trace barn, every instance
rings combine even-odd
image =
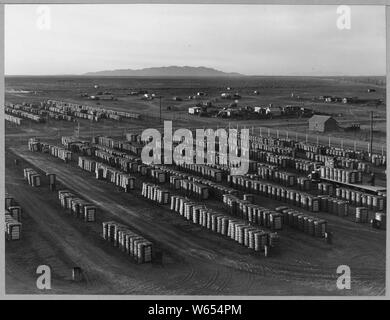
[[[330,116],[318,115],[313,115],[309,120],[309,130],[312,131],[323,132],[330,131],[338,129],[338,124],[336,120]]]

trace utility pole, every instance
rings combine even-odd
[[[370,160],[372,160],[372,153],[373,137],[373,111],[371,111],[370,114],[370,146],[369,150],[370,154]]]
[[[159,99],[159,107],[160,115],[159,114],[160,121],[160,125],[162,122],[162,105],[161,101],[162,97],[160,94]]]
[[[75,128],[75,137],[78,138],[79,138],[80,132],[80,125],[78,121],[77,124],[77,128]]]

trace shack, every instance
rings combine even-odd
[[[320,115],[313,115],[309,120],[309,130],[312,131],[321,132],[325,132],[335,130],[339,129],[338,128],[338,124],[336,120],[330,116]]]

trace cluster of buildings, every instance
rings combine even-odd
[[[238,106],[237,102],[234,102],[220,109],[213,108],[213,110],[209,110],[212,106],[210,102],[202,104],[198,104],[195,106],[188,108],[188,113],[192,115],[198,115],[206,113],[206,114],[211,115],[215,114],[215,116],[219,117],[228,118],[241,117],[249,115],[258,117],[259,118],[268,118],[286,116],[296,117],[307,116],[307,117],[313,114],[312,110],[310,109],[299,106],[286,105],[284,106],[274,106],[271,104],[267,106],[254,106],[256,107],[248,106]]]
[[[332,102],[347,103],[355,103],[359,102],[359,99],[356,97],[345,97],[329,96],[325,95],[323,96],[319,96],[318,99],[320,100],[328,103]]]
[[[383,103],[383,101],[379,99],[363,99],[356,97],[344,97],[330,96],[324,95],[326,96],[319,96],[317,99],[324,102],[329,103],[338,103],[349,104],[356,103],[354,104],[361,103],[359,104],[364,103],[374,104],[378,105]],[[371,92],[376,92],[374,91],[368,91]]]

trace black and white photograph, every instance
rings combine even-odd
[[[118,4],[4,4],[4,151],[4,189],[5,296],[49,296],[140,297],[235,297],[239,299],[270,297],[384,297],[386,293],[387,156],[386,89],[386,6],[373,5],[191,4],[138,3]],[[234,305],[219,311],[223,314],[239,314],[240,308]],[[149,314],[162,312],[157,305]]]

